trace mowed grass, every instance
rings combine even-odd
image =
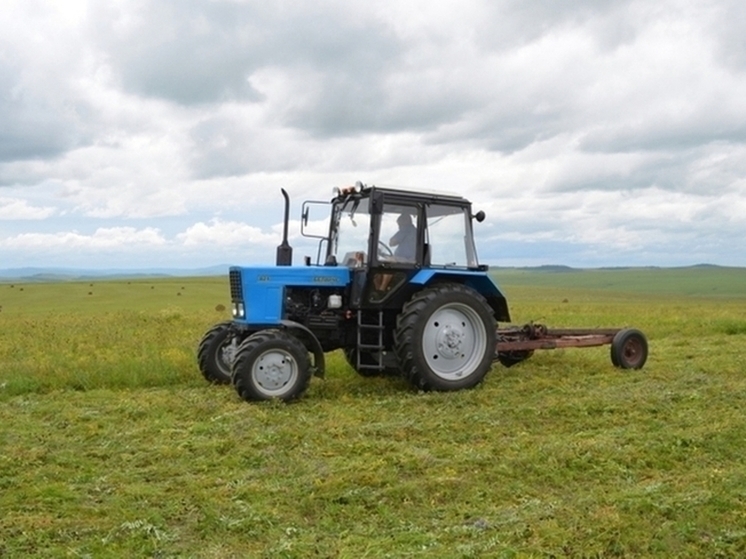
[[[558,288],[582,288],[594,290],[614,291],[628,294],[632,293],[718,297],[746,297],[746,268],[704,266],[681,268],[633,268],[579,269],[548,267],[544,270],[540,269],[500,268],[492,273],[502,281],[514,285],[525,285]]]
[[[643,371],[621,371],[611,367],[607,348],[540,352],[511,370],[496,365],[480,388],[456,393],[417,393],[400,379],[358,377],[337,353],[330,356],[327,379],[314,379],[306,396],[295,404],[241,402],[232,388],[203,383],[194,363],[195,347],[205,328],[227,317],[227,281],[223,278],[0,285],[0,557],[740,557],[746,555],[746,296],[734,282],[728,295],[709,296],[707,283],[695,293],[682,288],[691,278],[668,276],[669,291],[612,288],[578,275],[572,285],[540,285],[544,277],[501,277],[516,324],[533,320],[556,326],[636,326],[648,334],[651,354]]]

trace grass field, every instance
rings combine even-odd
[[[496,365],[480,388],[456,393],[417,393],[399,379],[358,377],[335,353],[326,380],[314,379],[306,396],[296,404],[245,404],[230,387],[206,385],[195,368],[195,347],[205,328],[227,318],[228,290],[225,278],[0,284],[0,557],[341,557],[744,557],[746,546],[746,270],[697,268],[676,270],[612,270],[556,273],[497,270],[497,278],[509,299],[514,322],[539,321],[554,326],[636,326],[648,334],[651,353],[644,371],[621,371],[610,366],[608,348],[542,352],[510,370]]]

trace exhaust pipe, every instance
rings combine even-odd
[[[283,236],[282,243],[277,247],[276,258],[276,266],[292,266],[292,248],[288,243],[288,233],[289,217],[290,201],[287,192],[281,188],[281,191],[284,197],[285,201],[284,223],[283,230]]]

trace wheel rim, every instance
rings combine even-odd
[[[635,368],[641,361],[643,354],[643,349],[641,340],[639,338],[632,336],[624,344],[622,351],[623,359],[631,368]]]
[[[233,363],[234,363],[236,357],[238,344],[236,337],[228,338],[218,349],[216,362],[219,369],[222,373],[230,377]]]
[[[478,313],[468,305],[459,303],[450,303],[439,308],[430,316],[423,331],[422,346],[426,363],[437,376],[447,380],[458,380],[467,376],[477,369],[483,358],[486,350],[487,336],[484,323]]]
[[[298,365],[294,358],[287,352],[277,349],[273,349],[264,352],[255,360],[251,371],[255,386],[261,393],[267,396],[277,396],[281,395],[285,392],[287,387],[291,387],[298,376]]]

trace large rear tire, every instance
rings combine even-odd
[[[404,306],[397,320],[395,335],[395,348],[403,373],[416,388],[424,390],[450,391],[474,387],[482,381],[491,367],[496,347],[496,324],[492,310],[482,296],[474,290],[461,284],[444,283],[423,290],[415,295]]]
[[[232,364],[235,358],[236,351],[241,340],[230,328],[231,322],[223,322],[215,325],[204,334],[199,344],[197,354],[198,367],[205,379],[213,384],[230,384]]]
[[[239,347],[233,364],[232,377],[233,383],[240,397],[247,401],[278,399],[286,402],[300,397],[307,389],[311,376],[310,363],[306,347],[293,335],[283,330],[266,329],[249,336]]]

